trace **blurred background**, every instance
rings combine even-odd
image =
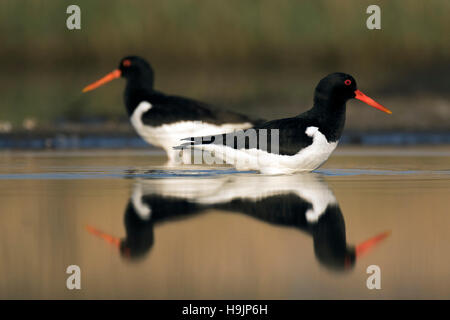
[[[179,0],[163,1],[45,1],[1,0],[0,5],[0,136],[0,147],[15,147],[20,139],[19,146],[45,147],[53,144],[36,142],[30,145],[23,142],[23,138],[61,134],[80,135],[87,134],[136,136],[128,122],[123,102],[124,79],[117,80],[93,92],[81,94],[82,88],[117,67],[120,59],[127,55],[140,55],[152,63],[156,75],[155,86],[159,90],[208,102],[213,105],[271,119],[296,115],[311,107],[314,87],[323,76],[336,71],[350,73],[355,77],[361,90],[393,111],[391,117],[355,101],[349,102],[345,141],[356,143],[450,143],[450,42],[448,36],[450,29],[450,4],[448,0],[409,1],[391,0],[387,1],[363,0],[353,1],[323,0],[319,1],[271,0],[247,1],[238,0],[218,1]],[[66,7],[75,3],[81,7],[81,30],[67,30],[66,25]],[[366,25],[366,7],[377,3],[381,8],[381,30],[367,30]]]
[[[165,0],[158,1],[118,0],[103,1],[81,0],[0,0],[0,182],[0,298],[73,299],[98,298],[213,299],[386,298],[411,299],[450,298],[449,214],[450,200],[450,0]],[[320,205],[332,190],[345,220],[345,237],[351,246],[383,231],[392,230],[392,235],[383,245],[345,274],[331,273],[316,261],[313,238],[297,229],[274,226],[243,215],[212,207],[197,217],[188,218],[189,208],[181,219],[155,227],[151,253],[139,264],[125,262],[114,248],[85,231],[87,224],[121,238],[128,233],[124,218],[130,200],[144,207],[136,182],[144,178],[158,190],[194,195],[205,189],[220,200],[222,191],[226,198],[232,188],[213,188],[221,177],[233,181],[239,177],[230,167],[205,168],[188,166],[177,170],[165,165],[165,154],[151,148],[135,133],[128,120],[123,102],[124,80],[120,79],[82,95],[82,88],[118,67],[121,57],[139,54],[151,63],[156,73],[155,86],[160,91],[204,101],[213,105],[268,119],[291,117],[311,108],[314,88],[322,77],[337,70],[355,76],[359,89],[394,112],[390,116],[353,99],[348,103],[346,127],[337,151],[315,175],[329,188],[325,196],[312,186],[307,198]],[[270,186],[280,208],[267,216],[288,219],[287,208],[298,208],[277,195],[303,195],[297,184],[280,178]],[[67,265],[77,264],[83,269],[82,291],[65,289]],[[376,263],[383,269],[382,290],[366,290],[367,266]],[[81,30],[66,29],[67,9],[72,3],[81,7]],[[367,30],[367,6],[376,4],[381,7],[381,30]],[[256,184],[250,184],[251,172],[237,181],[251,191]],[[155,194],[164,208],[170,202]],[[336,219],[340,231],[344,220]]]

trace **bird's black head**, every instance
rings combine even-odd
[[[329,205],[318,221],[313,227],[312,233],[313,237],[314,249],[315,254],[319,262],[328,269],[336,271],[350,271],[355,265],[356,261],[379,244],[389,236],[390,231],[385,231],[358,244],[353,246],[347,244],[344,218],[338,205]]]
[[[151,250],[153,246],[153,234],[151,234],[152,238],[151,237],[151,242],[145,241],[136,242],[135,239],[124,239],[121,243],[119,248],[121,257],[128,261],[133,262],[138,262],[144,259],[148,255]]]
[[[350,99],[355,97],[355,90],[357,90],[357,85],[355,79],[350,75],[343,73],[333,73],[320,80],[315,90],[315,100],[320,103],[324,101],[329,102],[334,102],[334,105],[341,105]]]
[[[340,271],[350,270],[355,265],[355,250],[347,244],[344,218],[339,206],[336,204],[330,204],[326,209],[317,222],[313,227],[312,231],[315,255],[320,264],[331,270]]]
[[[98,80],[85,87],[82,91],[85,92],[93,90],[111,81],[120,77],[126,78],[129,85],[131,82],[134,87],[150,89],[150,91],[153,87],[154,79],[154,73],[152,68],[148,62],[141,58],[136,56],[129,56],[124,58],[120,61],[119,68],[114,70]]]
[[[128,80],[135,81],[142,81],[149,85],[153,86],[154,78],[154,73],[152,68],[148,62],[142,58],[135,56],[128,56],[121,59],[118,69],[121,73],[121,76]]]
[[[132,199],[131,198],[125,210],[124,221],[126,232],[126,237],[121,241],[120,250],[121,256],[126,259],[132,261],[139,261],[149,253],[154,243],[154,226],[153,219],[142,219],[137,210]],[[139,201],[144,201],[146,207],[152,212],[151,199],[147,201],[143,198]]]
[[[340,109],[344,109],[346,102],[350,99],[355,98],[362,101],[371,106],[387,113],[391,114],[392,112],[358,90],[356,80],[351,75],[338,72],[337,73],[333,73],[320,80],[320,81],[315,90],[314,102],[314,106],[321,109],[325,108],[329,111]]]

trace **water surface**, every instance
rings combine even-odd
[[[0,298],[59,298],[68,299],[91,298],[210,299],[397,298],[450,298],[449,210],[450,172],[450,148],[444,147],[399,149],[395,148],[346,148],[339,149],[325,165],[314,173],[288,176],[265,176],[252,172],[238,173],[231,167],[166,167],[163,154],[157,151],[105,150],[101,151],[7,152],[0,153],[0,288]],[[82,274],[82,290],[67,290],[65,269],[72,264],[80,266]],[[377,264],[381,269],[381,290],[368,290],[366,267]],[[369,250],[361,250],[360,244],[378,235],[385,237]],[[359,248],[359,255],[355,258],[355,248]]]

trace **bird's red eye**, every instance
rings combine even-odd
[[[122,64],[124,65],[122,66],[129,67],[131,65],[131,61],[127,59],[128,60],[124,60]]]
[[[351,80],[348,79],[344,81],[345,85],[347,85],[347,86],[351,85],[352,81],[351,83]]]

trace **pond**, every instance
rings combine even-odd
[[[77,299],[97,298],[142,299],[345,299],[390,298],[399,299],[450,298],[450,256],[448,248],[450,241],[450,149],[446,147],[401,148],[359,147],[344,146],[338,149],[325,165],[313,173],[282,176],[267,176],[252,172],[238,173],[231,167],[213,167],[199,166],[167,167],[163,154],[158,151],[134,150],[45,151],[3,151],[0,155],[0,274],[0,298]],[[81,290],[68,290],[66,268],[75,264],[81,269]],[[371,274],[366,269],[374,264],[380,269],[381,289],[368,290],[366,283]]]

